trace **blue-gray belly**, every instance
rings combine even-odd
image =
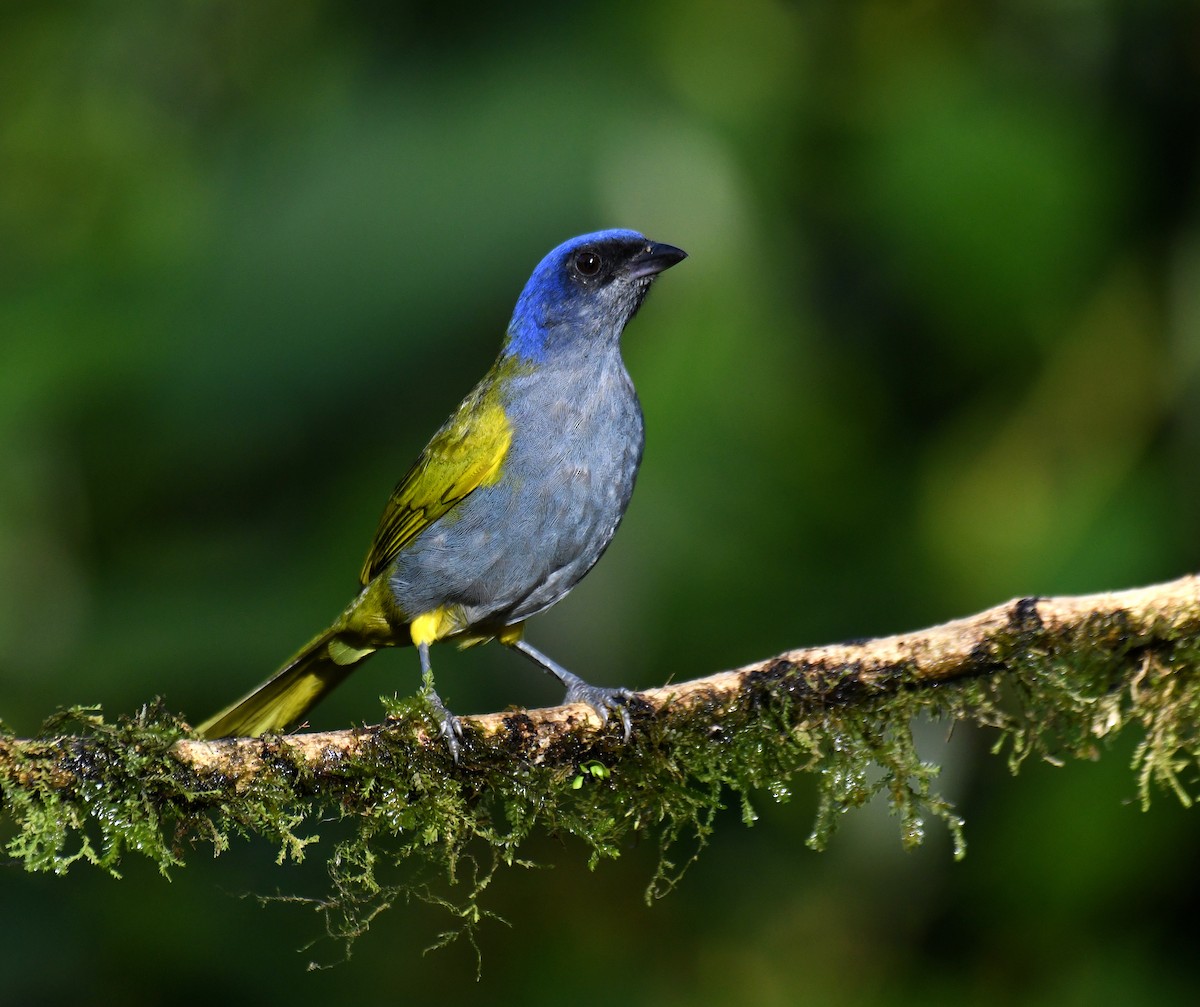
[[[399,605],[411,617],[447,605],[460,606],[468,625],[497,628],[529,618],[556,603],[588,572],[609,544],[629,502],[640,463],[644,438],[640,405],[618,357],[618,372],[595,375],[586,385],[547,396],[539,386],[514,389],[514,404],[506,405],[513,427],[513,441],[495,484],[476,490],[416,539],[399,555],[390,582]]]

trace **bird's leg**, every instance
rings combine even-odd
[[[439,723],[439,734],[445,738],[447,746],[454,762],[458,763],[459,743],[462,737],[462,728],[458,718],[447,710],[434,688],[428,642],[423,642],[417,646],[422,670],[422,690]]]
[[[634,695],[630,690],[623,688],[610,689],[589,684],[548,657],[523,639],[518,637],[502,640],[508,646],[524,655],[544,670],[558,679],[567,688],[563,704],[582,703],[592,708],[603,724],[607,724],[611,712],[619,710],[623,727],[623,740],[628,740],[631,732],[631,721],[627,703]]]

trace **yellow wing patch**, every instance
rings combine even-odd
[[[480,487],[494,484],[500,477],[503,463],[512,442],[512,429],[492,383],[485,381],[473,391],[430,441],[418,459],[391,493],[360,575],[364,587],[387,566],[405,546],[472,492]]]

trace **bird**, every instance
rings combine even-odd
[[[603,725],[619,710],[626,740],[630,736],[629,690],[590,685],[524,640],[524,623],[557,603],[587,574],[608,547],[630,503],[644,448],[644,422],[640,402],[621,355],[621,336],[659,274],[687,257],[683,250],[627,229],[609,229],[575,237],[554,248],[536,266],[518,299],[495,363],[434,435],[389,496],[360,573],[358,593],[332,624],[298,651],[270,679],[199,725],[196,733],[207,739],[281,733],[301,723],[309,711],[370,655],[385,647],[413,645],[419,654],[424,694],[456,763],[463,729],[435,692],[429,647],[442,640],[468,646],[495,640],[529,659],[565,686],[564,702],[590,705]]]

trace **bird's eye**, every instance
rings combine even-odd
[[[585,277],[591,277],[597,275],[601,269],[602,263],[601,257],[593,251],[582,251],[576,255],[574,264],[578,272]]]

